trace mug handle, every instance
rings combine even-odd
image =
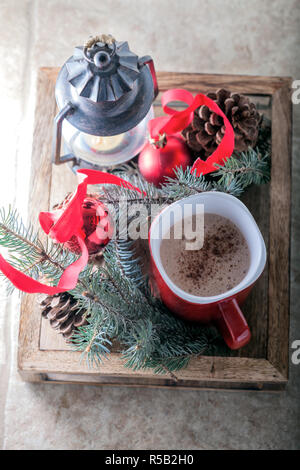
[[[235,298],[226,301],[218,303],[219,311],[220,315],[216,321],[216,325],[223,337],[227,345],[232,349],[238,349],[244,346],[250,341],[251,335],[249,327],[239,306]]]

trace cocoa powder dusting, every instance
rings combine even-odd
[[[186,250],[185,240],[172,238],[168,240],[163,240],[161,246],[161,257],[163,265],[168,275],[174,283],[187,292],[199,296],[208,296],[217,295],[227,291],[237,285],[245,276],[249,267],[250,257],[248,245],[244,237],[238,228],[228,218],[214,214],[205,214],[204,223],[204,242],[203,247],[199,250]]]

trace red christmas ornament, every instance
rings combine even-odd
[[[174,169],[181,166],[185,170],[192,162],[190,152],[182,137],[162,135],[158,141],[150,140],[146,145],[140,154],[138,162],[140,172],[147,181],[154,184],[156,186],[158,186],[165,182],[166,177],[175,177]]]
[[[89,255],[98,253],[109,241],[112,235],[113,229],[113,223],[103,203],[93,196],[87,196],[82,203],[82,214],[83,224],[82,228],[83,236]],[[68,241],[64,243],[64,247],[77,254],[81,254],[81,249],[76,236],[72,236]]]

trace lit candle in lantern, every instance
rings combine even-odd
[[[99,136],[95,136],[83,133],[83,137],[87,144],[88,144],[92,151],[99,152],[97,151],[104,152],[115,151],[121,145],[125,135],[125,133],[113,136],[105,136],[107,137]]]
[[[73,162],[73,168],[84,167],[108,167],[128,161],[140,152],[146,143],[148,128],[148,121],[154,117],[152,103],[158,93],[156,75],[152,59],[148,56],[140,58],[129,50],[128,42],[118,42],[109,35],[103,35],[90,39],[84,47],[76,47],[73,56],[68,59],[62,68],[57,79],[55,91],[59,112],[55,119],[54,163],[58,164],[68,161]],[[64,147],[67,154],[61,157],[61,140],[62,136],[64,140]]]

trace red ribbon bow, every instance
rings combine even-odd
[[[155,140],[161,135],[165,134],[170,135],[178,133],[187,127],[193,119],[194,112],[200,105],[206,105],[212,111],[222,117],[224,121],[225,131],[224,137],[216,150],[204,161],[198,157],[193,166],[191,172],[197,171],[195,175],[206,174],[217,170],[215,164],[223,164],[232,154],[234,149],[234,131],[227,117],[215,102],[203,94],[198,94],[194,97],[191,93],[183,89],[172,89],[163,93],[161,97],[162,108],[165,113],[169,115],[156,118],[150,121],[148,125],[150,137]],[[180,101],[189,105],[184,111],[178,111],[167,106],[172,101]]]
[[[83,222],[82,213],[82,205],[87,193],[87,184],[111,184],[123,187],[141,193],[141,190],[125,180],[114,175],[100,171],[83,169],[76,171],[80,181],[76,191],[64,211],[41,212],[39,216],[39,221],[44,232],[57,242],[62,243],[66,242],[75,236],[82,251],[81,257],[65,269],[59,281],[57,286],[49,286],[34,279],[18,270],[11,265],[0,255],[0,270],[18,289],[28,293],[43,293],[52,295],[66,291],[71,290],[76,286],[80,272],[84,269],[88,261],[88,251],[84,239],[84,235],[82,231]],[[94,235],[97,236],[97,229]]]

